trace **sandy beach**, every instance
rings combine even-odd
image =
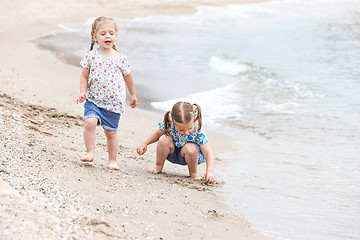
[[[155,155],[155,145],[143,156],[136,155],[135,149],[143,138],[154,130],[161,117],[139,109],[129,110],[120,122],[118,163],[121,171],[108,171],[107,166],[106,140],[101,128],[97,128],[96,157],[93,163],[85,164],[79,161],[85,150],[82,134],[82,105],[74,104],[79,90],[80,68],[65,64],[55,58],[48,53],[35,48],[28,40],[54,30],[59,30],[58,24],[72,22],[84,22],[89,18],[103,15],[126,18],[162,14],[186,14],[193,13],[197,5],[224,5],[230,3],[245,3],[249,1],[190,1],[186,0],[176,1],[104,1],[98,0],[82,1],[72,1],[68,0],[57,2],[41,0],[31,1],[20,0],[15,2],[6,0],[1,2],[0,15],[1,54],[0,77],[0,118],[2,122],[0,137],[0,239],[246,239],[253,240],[269,238],[252,229],[251,224],[245,218],[234,213],[216,191],[224,182],[218,181],[209,185],[188,178],[187,168],[166,164],[162,174],[154,175],[147,173],[146,169],[154,163]],[[209,132],[210,143],[216,155],[231,148],[231,142],[228,137],[215,132]],[[216,158],[216,165],[227,164],[220,159]],[[204,163],[199,170],[202,176],[205,171]]]

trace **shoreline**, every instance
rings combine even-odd
[[[153,164],[155,153],[154,144],[150,146],[147,155],[139,157],[134,151],[140,140],[145,138],[156,127],[156,123],[162,117],[140,109],[133,110],[129,108],[119,125],[119,149],[118,160],[121,170],[117,172],[108,171],[106,167],[106,146],[101,128],[97,128],[97,157],[93,164],[83,164],[78,160],[85,150],[82,138],[82,120],[78,118],[82,112],[82,104],[76,105],[75,100],[78,93],[80,69],[57,60],[48,53],[35,48],[27,39],[58,29],[59,24],[74,21],[81,22],[92,16],[124,14],[124,18],[166,14],[188,14],[195,11],[197,5],[205,5],[207,1],[190,2],[186,1],[161,3],[156,1],[128,3],[124,1],[120,8],[114,3],[106,5],[96,0],[85,3],[73,3],[68,0],[61,3],[49,3],[44,0],[30,3],[22,0],[15,4],[8,2],[1,12],[1,51],[6,58],[1,60],[0,76],[1,92],[0,107],[5,110],[0,115],[3,121],[1,139],[3,147],[0,178],[11,185],[21,196],[0,193],[1,202],[0,237],[6,239],[21,239],[21,237],[47,238],[70,237],[87,238],[88,234],[94,239],[113,238],[130,238],[151,237],[167,239],[200,238],[215,239],[245,237],[250,240],[261,239],[271,239],[253,230],[244,218],[235,214],[220,196],[213,191],[224,183],[218,181],[212,185],[206,185],[199,181],[192,181],[186,177],[187,169],[167,164],[163,174],[151,175],[146,172],[147,167]],[[223,134],[207,131],[215,156],[229,148],[231,140]],[[207,6],[222,6],[233,3],[247,3],[251,1],[222,1],[216,5],[214,1]],[[198,170],[203,175],[204,165]],[[38,219],[33,219],[34,212],[38,215]],[[198,229],[195,234],[190,228]]]

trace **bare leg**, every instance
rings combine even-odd
[[[156,151],[156,163],[154,167],[149,169],[148,168],[148,172],[155,174],[160,173],[164,165],[166,158],[174,149],[175,147],[172,138],[164,135],[160,137],[160,138],[158,141]]]
[[[182,156],[184,157],[186,162],[188,166],[190,177],[194,179],[200,179],[200,178],[197,174],[198,156],[198,147],[196,144],[192,143],[187,143],[182,147],[181,152]]]
[[[96,132],[95,132],[97,124],[98,119],[96,118],[89,118],[85,120],[84,125],[84,139],[87,153],[88,154],[80,159],[80,160],[84,162],[92,162],[94,158],[95,154],[95,144]]]
[[[105,134],[107,138],[107,142],[108,156],[109,166],[107,167],[111,170],[119,170],[119,168],[116,162],[117,154],[118,142],[117,135],[117,131],[112,131],[104,129]]]

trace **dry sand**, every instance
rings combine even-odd
[[[1,54],[0,81],[0,239],[251,239],[270,239],[251,229],[250,223],[240,216],[231,211],[222,198],[216,194],[216,189],[224,183],[218,181],[210,185],[189,179],[186,167],[165,164],[164,174],[154,175],[147,173],[146,169],[155,162],[154,144],[144,156],[137,155],[134,151],[142,139],[156,128],[156,123],[162,117],[140,110],[129,110],[120,122],[118,163],[121,167],[120,171],[108,171],[107,166],[106,142],[101,127],[97,131],[96,159],[90,164],[85,164],[79,161],[85,150],[82,135],[82,105],[76,105],[75,101],[79,88],[80,68],[64,64],[54,58],[47,53],[37,50],[25,40],[58,29],[58,24],[69,22],[84,22],[88,18],[103,15],[117,17],[131,17],[161,14],[182,14],[194,12],[197,5],[222,5],[228,3],[241,3],[247,1],[164,1],[156,0],[142,1],[80,0],[48,1],[42,0],[32,1],[20,0],[16,1],[2,0],[0,10],[0,50]],[[229,138],[217,133],[209,133],[211,144],[216,154],[229,148]],[[205,165],[201,165],[199,172],[203,174],[205,170]],[[216,164],[225,164],[217,158]]]

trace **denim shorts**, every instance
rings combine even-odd
[[[184,157],[181,154],[181,149],[183,148],[175,147],[174,151],[173,151],[168,155],[166,159],[172,163],[180,165],[187,165],[187,164]],[[199,149],[199,154],[198,165],[205,161],[205,160],[202,154]]]
[[[118,113],[112,112],[106,109],[98,107],[93,103],[87,100],[84,104],[84,120],[85,120],[89,118],[95,118],[99,119],[97,124],[102,126],[105,129],[112,131],[117,131],[120,118],[120,114]]]

